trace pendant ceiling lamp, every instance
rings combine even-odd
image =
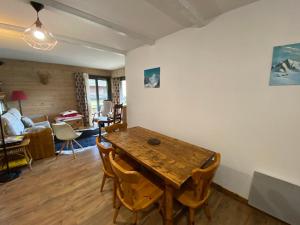
[[[41,22],[39,18],[39,11],[41,11],[44,7],[44,5],[37,2],[31,1],[30,3],[31,5],[35,10],[37,14],[37,18],[34,24],[25,30],[23,34],[23,40],[30,46],[36,49],[43,50],[51,50],[56,46],[57,42],[57,41],[52,34],[45,29]]]

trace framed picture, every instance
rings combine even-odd
[[[271,67],[270,84],[271,86],[286,85],[300,85],[300,43],[296,43],[298,44],[293,44],[289,45],[281,46],[274,47],[273,51],[272,68]]]
[[[160,88],[160,67],[158,67],[156,68],[148,69],[144,70],[144,87],[147,88]]]

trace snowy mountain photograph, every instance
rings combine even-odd
[[[300,44],[292,44],[290,45],[280,46],[274,47],[273,54],[272,69],[271,67],[270,85],[272,86],[283,85],[300,85]]]

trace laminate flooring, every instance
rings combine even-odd
[[[58,159],[52,158],[36,161],[34,162],[32,171],[26,168],[23,169],[21,176],[17,179],[5,184],[0,184],[0,225],[112,225],[113,212],[112,203],[112,181],[108,180],[104,187],[104,191],[100,194],[100,187],[102,175],[101,162],[98,151],[95,147],[91,149],[77,154],[77,159],[73,160],[72,155],[63,155],[58,157]],[[215,189],[213,189],[209,203],[213,219],[209,222],[201,209],[197,211],[196,222],[197,225],[280,225],[285,224],[253,208],[246,205]],[[150,225],[163,225],[162,218],[154,206],[146,211],[145,213],[139,214],[139,224]],[[130,211],[122,207],[117,220],[117,225],[124,225],[131,224],[133,217]],[[187,224],[187,214],[183,212],[176,217],[174,224],[179,225]]]

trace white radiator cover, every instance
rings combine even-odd
[[[296,185],[290,183],[273,177],[256,171],[255,170],[250,191],[249,200],[249,204],[265,212],[290,224],[295,225],[300,225],[300,187]]]

